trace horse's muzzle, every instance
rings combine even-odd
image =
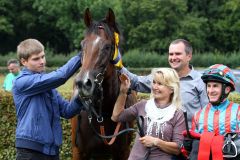
[[[93,95],[94,87],[95,87],[94,80],[92,79],[88,76],[84,76],[84,78],[83,79],[79,78],[81,79],[76,79],[76,84],[79,91],[79,94],[82,96],[86,97],[91,96]]]

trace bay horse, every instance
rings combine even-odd
[[[84,39],[81,43],[82,47],[82,66],[75,79],[76,90],[84,106],[85,110],[80,113],[79,117],[75,117],[71,120],[72,130],[72,136],[73,158],[75,160],[87,160],[92,158],[95,159],[107,159],[106,157],[116,160],[125,160],[128,158],[130,150],[130,144],[132,140],[132,133],[118,135],[113,144],[106,144],[106,139],[100,136],[100,132],[104,132],[107,135],[113,135],[117,124],[111,120],[111,117],[114,105],[119,93],[120,82],[118,77],[118,73],[112,62],[111,62],[115,54],[119,53],[119,42],[120,33],[115,20],[114,13],[110,7],[104,19],[99,21],[93,21],[89,9],[85,9],[84,21],[87,28]],[[127,107],[133,104],[137,101],[136,96],[129,94],[127,100],[126,107]],[[125,129],[127,125],[122,123],[120,130]],[[129,127],[133,127],[133,123],[129,123]]]

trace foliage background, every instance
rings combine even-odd
[[[94,19],[99,19],[103,18],[106,12],[109,7],[113,9],[115,13],[117,22],[118,22],[125,38],[122,46],[125,53],[130,49],[138,49],[142,52],[155,52],[158,54],[162,54],[166,52],[169,44],[172,40],[179,38],[184,38],[190,40],[196,52],[213,52],[218,51],[226,55],[230,52],[239,51],[240,47],[240,32],[239,28],[240,24],[240,5],[239,0],[169,0],[113,0],[76,0],[72,1],[60,0],[56,0],[49,2],[49,0],[0,0],[0,54],[5,54],[11,51],[15,51],[18,43],[24,39],[29,38],[37,38],[48,48],[52,49],[56,54],[61,53],[68,54],[73,51],[80,49],[80,43],[83,37],[85,28],[83,21],[84,10],[89,7],[92,12]]]
[[[60,0],[48,1],[50,0],[0,0],[0,66],[5,66],[8,59],[16,57],[16,47],[19,42],[27,38],[35,38],[40,40],[47,48],[48,64],[49,67],[62,65],[72,56],[81,49],[80,43],[83,38],[85,27],[83,23],[83,13],[88,6],[92,12],[94,19],[101,19],[105,14],[109,7],[113,9],[115,13],[117,21],[122,31],[124,39],[122,39],[123,57],[124,65],[128,67],[147,67],[168,66],[166,59],[166,55],[169,43],[173,40],[179,38],[184,38],[188,40],[192,43],[194,50],[194,54],[192,62],[195,66],[206,67],[214,63],[221,63],[228,64],[233,68],[238,67],[239,62],[240,40],[240,32],[239,28],[240,24],[240,5],[239,0],[156,0],[149,1],[149,0],[77,0],[72,1]],[[15,159],[14,137],[16,120],[15,119],[15,112],[11,95],[6,93],[1,92],[0,95],[0,159]],[[70,135],[69,122],[63,119],[64,136],[64,140],[61,153],[61,159],[70,159]],[[63,95],[68,97],[69,93],[64,89]],[[232,98],[239,103],[239,96]],[[3,69],[5,74],[6,68]]]

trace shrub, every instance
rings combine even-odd
[[[136,68],[141,67],[143,68],[144,67],[146,68],[151,67],[168,66],[168,63],[166,55],[158,55],[157,53],[151,52],[144,53],[139,51],[140,50],[132,50],[128,52],[123,56],[123,62],[126,67],[132,67]]]
[[[231,68],[237,68],[239,66],[239,62],[238,61],[240,58],[240,54],[237,54],[237,52],[230,53],[226,53],[226,55],[224,55],[218,52],[214,52],[216,53],[198,53],[194,54],[192,59],[191,64],[192,64],[196,67],[208,67],[214,64],[224,64],[230,67]]]
[[[160,55],[154,52],[144,52],[144,53],[140,51],[135,49],[136,50],[131,50],[124,54],[123,59],[124,66],[132,68],[144,68],[165,67],[169,67],[168,60],[168,54]],[[219,63],[225,64],[231,68],[235,68],[239,67],[239,65],[238,61],[240,58],[240,54],[237,53],[239,52],[228,53],[224,54],[219,52],[210,53],[206,52],[208,53],[193,53],[193,55],[192,59],[190,63],[195,67],[208,67],[214,64]],[[226,58],[227,55],[227,60]]]
[[[130,50],[123,55],[123,60],[124,66],[132,68],[146,68],[163,67],[167,67],[169,66],[168,61],[168,55],[166,54],[159,54],[155,52],[147,52],[136,49],[132,49],[134,50]],[[194,51],[192,60],[190,63],[195,67],[208,67],[211,65],[218,63],[222,63],[229,66],[231,68],[237,68],[239,67],[239,63],[240,55],[238,52],[226,53],[222,53],[215,51],[217,52],[209,53],[210,52],[203,53],[195,52]],[[47,67],[54,68],[56,68],[61,66],[65,64],[71,57],[75,56],[78,52],[79,51],[74,51],[69,54],[55,54],[52,50],[48,49],[46,49],[47,65]],[[12,52],[8,54],[3,56],[0,56],[0,73],[6,73],[7,71],[6,65],[7,61],[11,58],[16,58],[16,53]]]

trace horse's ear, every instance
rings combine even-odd
[[[107,24],[113,28],[115,32],[120,33],[115,20],[115,15],[112,9],[110,7],[108,11],[108,12],[105,18],[107,23],[109,23]]]
[[[108,11],[108,12],[105,18],[109,26],[115,27],[115,15],[112,9],[110,7]]]
[[[90,26],[92,23],[92,19],[91,14],[89,9],[88,7],[85,11],[84,18],[85,25],[88,27],[90,27]]]

